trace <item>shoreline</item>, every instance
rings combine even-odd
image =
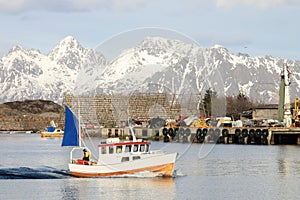
[[[13,130],[7,131],[2,131],[4,130],[0,131],[0,134],[36,134],[39,132],[28,131],[23,130],[25,131],[18,131],[20,130],[16,131],[11,131]]]

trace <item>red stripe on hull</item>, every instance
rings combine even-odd
[[[132,174],[144,171],[149,171],[158,173],[162,173],[163,176],[170,177],[173,175],[174,163],[168,163],[170,164],[166,164],[157,166],[142,168],[131,170],[126,171],[122,171],[106,173],[87,173],[77,172],[71,171],[70,174],[77,177],[99,177],[114,176],[121,175]]]

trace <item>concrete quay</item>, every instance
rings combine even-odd
[[[207,143],[237,144],[249,144],[266,145],[289,144],[300,144],[300,128],[272,127],[220,127],[198,128],[180,127],[182,128],[167,128],[153,129],[138,127],[137,129],[135,126],[134,130],[136,137],[139,138],[154,140],[162,140],[165,142],[184,142]],[[130,136],[130,130],[127,126],[126,128],[102,128],[94,133],[98,135],[99,133],[103,137],[116,137],[125,138]]]

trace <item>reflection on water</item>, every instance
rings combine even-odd
[[[200,144],[191,144],[152,142],[152,148],[170,152],[179,152],[179,156],[175,166],[178,176],[174,178],[154,178],[148,175],[142,174],[131,177],[105,178],[77,178],[70,176],[67,171],[67,165],[70,149],[60,147],[61,139],[43,139],[38,135],[0,135],[0,144],[2,151],[1,163],[0,172],[0,199],[62,199],[66,200],[73,199],[246,199],[296,199],[300,194],[300,160],[299,156],[300,146],[296,145],[227,145],[221,144],[204,146]]]
[[[277,156],[278,170],[279,175],[284,176],[298,176],[300,173],[300,167],[299,169],[300,163],[300,159],[298,156],[294,156],[298,154],[299,154],[300,149],[298,146],[286,145],[280,145],[282,146],[278,146],[278,152]]]
[[[82,185],[77,183],[75,184],[74,185],[74,181],[64,181],[63,184],[60,185],[60,190],[59,190],[61,194],[61,198],[59,199],[66,200],[75,199],[79,199],[79,190],[81,186]]]
[[[290,164],[284,159],[278,159],[278,167],[279,173],[282,173],[283,175],[287,175],[289,166],[286,165]]]
[[[62,199],[81,199],[86,198],[91,199],[95,198],[96,199],[110,199],[114,200],[125,199],[175,199],[174,183],[172,178],[143,178],[145,179],[139,178],[91,178],[87,179],[81,178],[77,178],[75,179],[71,179],[65,180],[60,190]]]

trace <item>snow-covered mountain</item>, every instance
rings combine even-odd
[[[123,51],[121,54],[106,67],[98,83],[102,88],[106,88],[108,92],[121,93],[125,91],[132,91],[148,92],[160,90],[167,92],[173,92],[177,94],[196,94],[203,93],[206,89],[211,88],[216,91],[219,96],[228,95],[237,95],[240,91],[255,100],[267,103],[277,103],[279,98],[278,95],[280,79],[280,74],[285,61],[287,62],[293,73],[291,89],[292,98],[296,97],[299,91],[300,69],[296,67],[300,65],[300,61],[286,60],[270,56],[258,57],[251,57],[246,54],[241,54],[235,55],[231,53],[224,47],[217,45],[210,48],[202,48],[196,45],[184,43],[180,41],[153,37],[144,39],[141,43],[134,47]]]
[[[90,94],[94,92],[112,93],[149,92],[162,91],[179,94],[197,94],[202,93],[209,88],[216,90],[219,95],[231,95],[236,94],[240,91],[252,98],[267,103],[277,103],[281,69],[285,60],[271,56],[257,57],[251,57],[244,54],[234,55],[225,48],[217,45],[210,48],[202,48],[194,44],[189,44],[178,40],[155,37],[146,38],[137,45],[125,50],[109,63],[101,53],[81,46],[73,37],[69,36],[60,41],[57,45],[47,56],[36,50],[26,50],[19,46],[13,47],[10,52],[0,60],[0,101],[3,102],[30,99],[43,99],[61,102],[64,93],[86,93]],[[300,61],[288,60],[287,62],[293,73],[291,88],[292,98],[297,97],[300,83]]]
[[[13,47],[9,53],[0,60],[0,101],[4,102],[29,99],[41,99],[50,100],[58,102],[62,102],[63,94],[73,92],[75,83],[76,83],[79,72],[82,74],[90,74],[90,66],[97,66],[106,62],[105,58],[99,53],[95,52],[91,49],[83,48],[73,37],[69,36],[61,41],[48,55],[42,55],[39,51],[30,49],[30,50],[23,49],[22,47],[18,46]]]

